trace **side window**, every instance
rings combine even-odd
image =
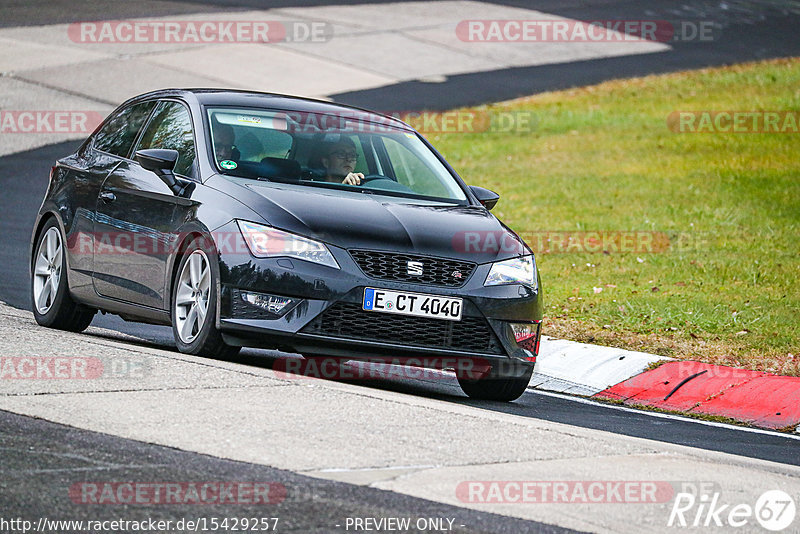
[[[398,182],[408,187],[418,194],[432,196],[449,197],[450,194],[433,172],[428,168],[420,158],[411,153],[407,147],[388,137],[384,137],[383,142],[390,160]]]
[[[365,150],[372,147],[367,145],[371,137],[359,138],[361,137],[354,137],[353,140],[356,147],[356,153],[357,159],[355,168],[353,172],[366,174],[364,175],[372,174],[367,166],[368,164],[365,154]]]
[[[137,135],[156,103],[151,101],[128,106],[116,114],[111,116],[94,138],[94,148],[118,156],[125,157],[129,155],[131,147]]]
[[[137,150],[152,148],[157,149],[171,149],[179,151],[179,156],[174,173],[186,176],[190,176],[195,157],[195,148],[193,131],[189,111],[181,103],[165,101],[160,103],[152,119],[148,124],[138,145]]]

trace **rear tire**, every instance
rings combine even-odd
[[[66,263],[66,251],[60,229],[55,219],[51,218],[42,229],[36,244],[31,261],[31,283],[32,309],[36,322],[42,326],[74,332],[81,332],[90,325],[96,310],[75,302],[69,293]]]
[[[173,282],[171,304],[171,317],[174,337],[178,350],[183,353],[221,359],[231,359],[240,351],[241,347],[227,345],[216,327],[217,294],[216,290],[218,277],[217,271],[208,254],[196,240],[190,243],[182,257]]]
[[[534,368],[532,364],[524,369],[517,368],[506,368],[498,365],[493,367],[486,376],[479,379],[474,379],[458,376],[459,383],[465,394],[474,399],[509,402],[517,399],[522,396],[530,382]]]

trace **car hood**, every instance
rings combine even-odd
[[[516,256],[528,250],[516,235],[481,206],[459,206],[372,194],[363,194],[273,182],[246,184],[246,188],[258,194],[257,199],[251,197],[246,203],[272,226],[344,248],[391,250],[461,259],[478,263],[484,263]]]

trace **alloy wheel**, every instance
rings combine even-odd
[[[33,298],[37,311],[41,314],[45,314],[50,310],[57,295],[61,275],[61,271],[63,250],[60,232],[56,227],[50,227],[42,238],[37,252],[33,275]]]
[[[182,342],[189,344],[197,337],[202,329],[208,312],[211,275],[208,258],[202,250],[194,250],[184,264],[178,279],[178,286],[174,305],[175,307],[176,329]]]

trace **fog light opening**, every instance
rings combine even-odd
[[[295,302],[295,299],[275,295],[240,291],[240,295],[242,300],[249,304],[260,308],[272,314],[279,315],[288,310],[291,305]]]
[[[519,347],[533,354],[527,358],[530,361],[535,361],[539,351],[541,321],[535,321],[531,323],[509,323],[516,342]]]

